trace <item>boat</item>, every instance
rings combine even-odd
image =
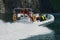
[[[32,23],[37,25],[40,26],[45,26],[50,24],[54,22],[54,16],[51,14],[41,14],[40,16],[40,13],[36,13],[32,12],[32,9],[30,8],[14,8],[13,15],[13,17],[12,18],[14,22],[26,23],[29,24],[27,23]]]

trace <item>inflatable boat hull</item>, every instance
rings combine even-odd
[[[40,26],[45,26],[50,24],[54,22],[54,16],[51,14],[47,14],[47,20],[39,22],[33,22],[36,24]],[[46,14],[45,13],[45,15],[46,15]]]

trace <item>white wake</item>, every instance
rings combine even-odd
[[[38,25],[31,23],[28,24],[24,23],[17,23],[19,22],[11,23],[4,23],[4,22],[0,20],[0,40],[14,40],[23,39],[33,36],[38,35],[42,35],[47,34],[53,31],[51,30],[46,27],[41,26],[39,27]]]

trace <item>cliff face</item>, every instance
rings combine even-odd
[[[40,6],[40,11],[43,13],[50,13],[54,12],[54,10],[52,4],[50,0],[39,0]]]
[[[3,19],[5,13],[5,9],[4,4],[2,0],[0,0],[0,19]]]
[[[34,8],[35,9],[34,11],[37,10],[37,11],[40,10],[42,12],[46,13],[47,12],[47,13],[51,13],[51,12],[59,12],[60,11],[60,6],[59,6],[59,3],[60,1],[59,0],[26,0],[27,3],[26,4],[28,4],[31,3],[32,4],[33,1],[36,1],[33,3],[32,8]],[[21,3],[24,2],[24,0],[3,0],[6,5],[6,8],[8,11],[11,11],[12,10],[11,8],[17,7],[17,5],[19,6],[22,7],[23,5],[22,4],[24,4],[25,5],[25,3]],[[35,3],[37,2],[38,5],[34,4]],[[38,8],[38,9],[35,9],[35,8]],[[27,7],[29,7],[28,5]],[[28,2],[27,1],[28,1]],[[38,1],[39,1],[39,2]],[[18,3],[18,4],[17,3]],[[20,4],[21,4],[21,5]],[[10,6],[11,5],[11,6]],[[30,6],[31,7],[31,6]]]
[[[35,10],[39,10],[39,6],[40,8],[39,4],[40,6],[39,1],[40,0],[3,0],[5,4],[5,6],[7,11],[5,12],[9,11],[7,12],[12,12],[14,10],[11,10],[17,7],[24,8],[32,8],[35,12]]]
[[[57,11],[54,12],[59,12],[60,14],[60,0],[51,0],[52,6],[55,8],[53,9]]]
[[[5,13],[5,9],[4,4],[2,0],[0,0],[0,13]]]

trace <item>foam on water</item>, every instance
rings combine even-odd
[[[52,30],[51,30],[46,27],[41,26],[39,27],[38,25],[31,23],[25,24],[27,23],[17,23],[19,22],[11,23],[4,23],[4,22],[0,20],[0,40],[15,40],[27,38],[33,36],[38,35],[42,35],[47,34],[52,32]]]

